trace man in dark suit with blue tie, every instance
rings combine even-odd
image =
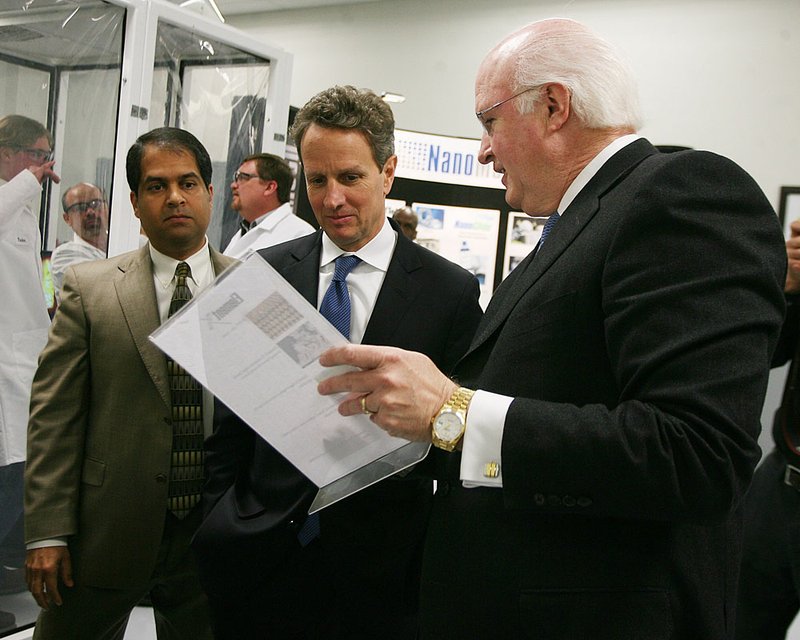
[[[211,601],[216,638],[293,638],[328,640],[370,638],[414,640],[418,630],[418,596],[422,546],[432,499],[432,481],[414,472],[400,478],[390,478],[306,518],[317,488],[221,404],[216,405],[216,431],[207,443],[206,517],[194,539],[204,585]],[[321,229],[317,233],[261,251],[261,255],[352,342],[395,346],[422,352],[446,372],[466,350],[482,314],[477,280],[465,270],[410,241],[386,218],[384,200],[392,185],[397,160],[393,145],[394,121],[390,107],[371,92],[336,86],[317,95],[297,113],[293,129],[305,174],[309,199]]]
[[[477,638],[629,640],[732,639],[741,537],[740,501],[758,459],[759,418],[784,309],[782,289],[786,265],[780,226],[766,198],[751,177],[731,161],[711,153],[691,151],[663,154],[636,133],[639,117],[632,74],[609,45],[578,22],[554,19],[534,23],[507,37],[488,54],[477,73],[475,106],[484,131],[479,159],[502,173],[508,203],[532,215],[561,214],[545,240],[497,289],[469,349],[447,379],[423,355],[355,344],[330,350],[319,359],[323,365],[350,364],[363,369],[322,380],[321,393],[351,392],[339,409],[346,416],[367,405],[379,427],[442,448],[446,472],[435,497],[423,563],[421,626],[425,640]]]

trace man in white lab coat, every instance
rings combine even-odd
[[[252,252],[312,233],[315,229],[307,222],[293,214],[289,201],[293,178],[291,169],[286,161],[272,154],[260,153],[246,157],[233,177],[231,187],[233,195],[232,207],[240,213],[240,228],[232,238],[223,253],[227,256],[242,259]]]
[[[0,594],[24,589],[24,545],[22,531],[22,490],[31,381],[36,368],[38,354],[46,342],[49,317],[42,287],[41,243],[36,202],[46,179],[59,180],[52,167],[52,135],[39,123],[21,115],[10,115],[0,119],[0,289],[3,293],[3,303],[0,307]],[[0,611],[0,630],[15,623],[12,614]]]

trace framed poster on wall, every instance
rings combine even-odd
[[[411,205],[419,219],[417,230],[417,243],[460,265],[475,275],[481,286],[481,304],[485,309],[493,290],[493,275],[495,270],[496,252],[499,230],[500,210],[480,209],[447,205],[415,203]]]
[[[800,219],[800,186],[785,186],[781,188],[780,199],[779,218],[782,224],[785,238],[790,238],[790,226],[793,221]]]
[[[521,212],[510,212],[508,216],[506,234],[505,250],[503,264],[503,279],[532,251],[539,241],[547,217],[533,217]]]
[[[400,209],[406,206],[406,201],[402,200],[387,198],[385,200],[385,209],[387,217],[392,217],[392,214],[398,209]]]

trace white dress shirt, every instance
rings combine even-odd
[[[65,272],[69,266],[82,262],[106,258],[106,252],[83,240],[78,234],[74,232],[73,240],[57,246],[52,253],[50,263],[56,299],[60,303],[62,285]]]
[[[493,393],[477,390],[469,405],[466,430],[463,439],[460,475],[464,487],[474,487],[478,486],[502,488],[502,464],[501,455],[503,431],[507,412],[514,398]],[[618,138],[606,147],[589,162],[570,185],[559,203],[558,212],[563,216],[574,199],[608,160],[620,150],[642,136],[630,134]],[[483,473],[488,462],[499,463],[500,474],[495,478],[486,478]]]
[[[337,246],[323,232],[322,239],[318,296],[318,309],[333,278],[335,266],[334,261],[341,255],[355,255],[362,260],[349,274],[346,281],[351,301],[351,319],[350,342],[361,343],[394,252],[397,241],[397,233],[391,228],[388,219],[384,219],[384,225],[376,236],[367,244],[356,252],[346,252]]]
[[[224,251],[224,255],[239,259],[243,259],[252,252],[307,235],[315,231],[312,225],[297,216],[292,212],[290,203],[284,203],[279,207],[263,215],[254,221],[257,224],[244,234],[241,229],[237,230]]]

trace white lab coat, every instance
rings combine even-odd
[[[50,323],[42,285],[41,238],[33,201],[41,193],[41,187],[31,172],[24,170],[8,182],[0,179],[0,289],[3,298],[0,304],[0,467],[24,460],[31,385],[39,354],[45,344]]]
[[[307,235],[315,231],[312,225],[293,214],[290,203],[284,203],[261,219],[257,226],[251,229],[245,235],[240,228],[231,239],[223,254],[238,259],[243,259],[252,252]]]

